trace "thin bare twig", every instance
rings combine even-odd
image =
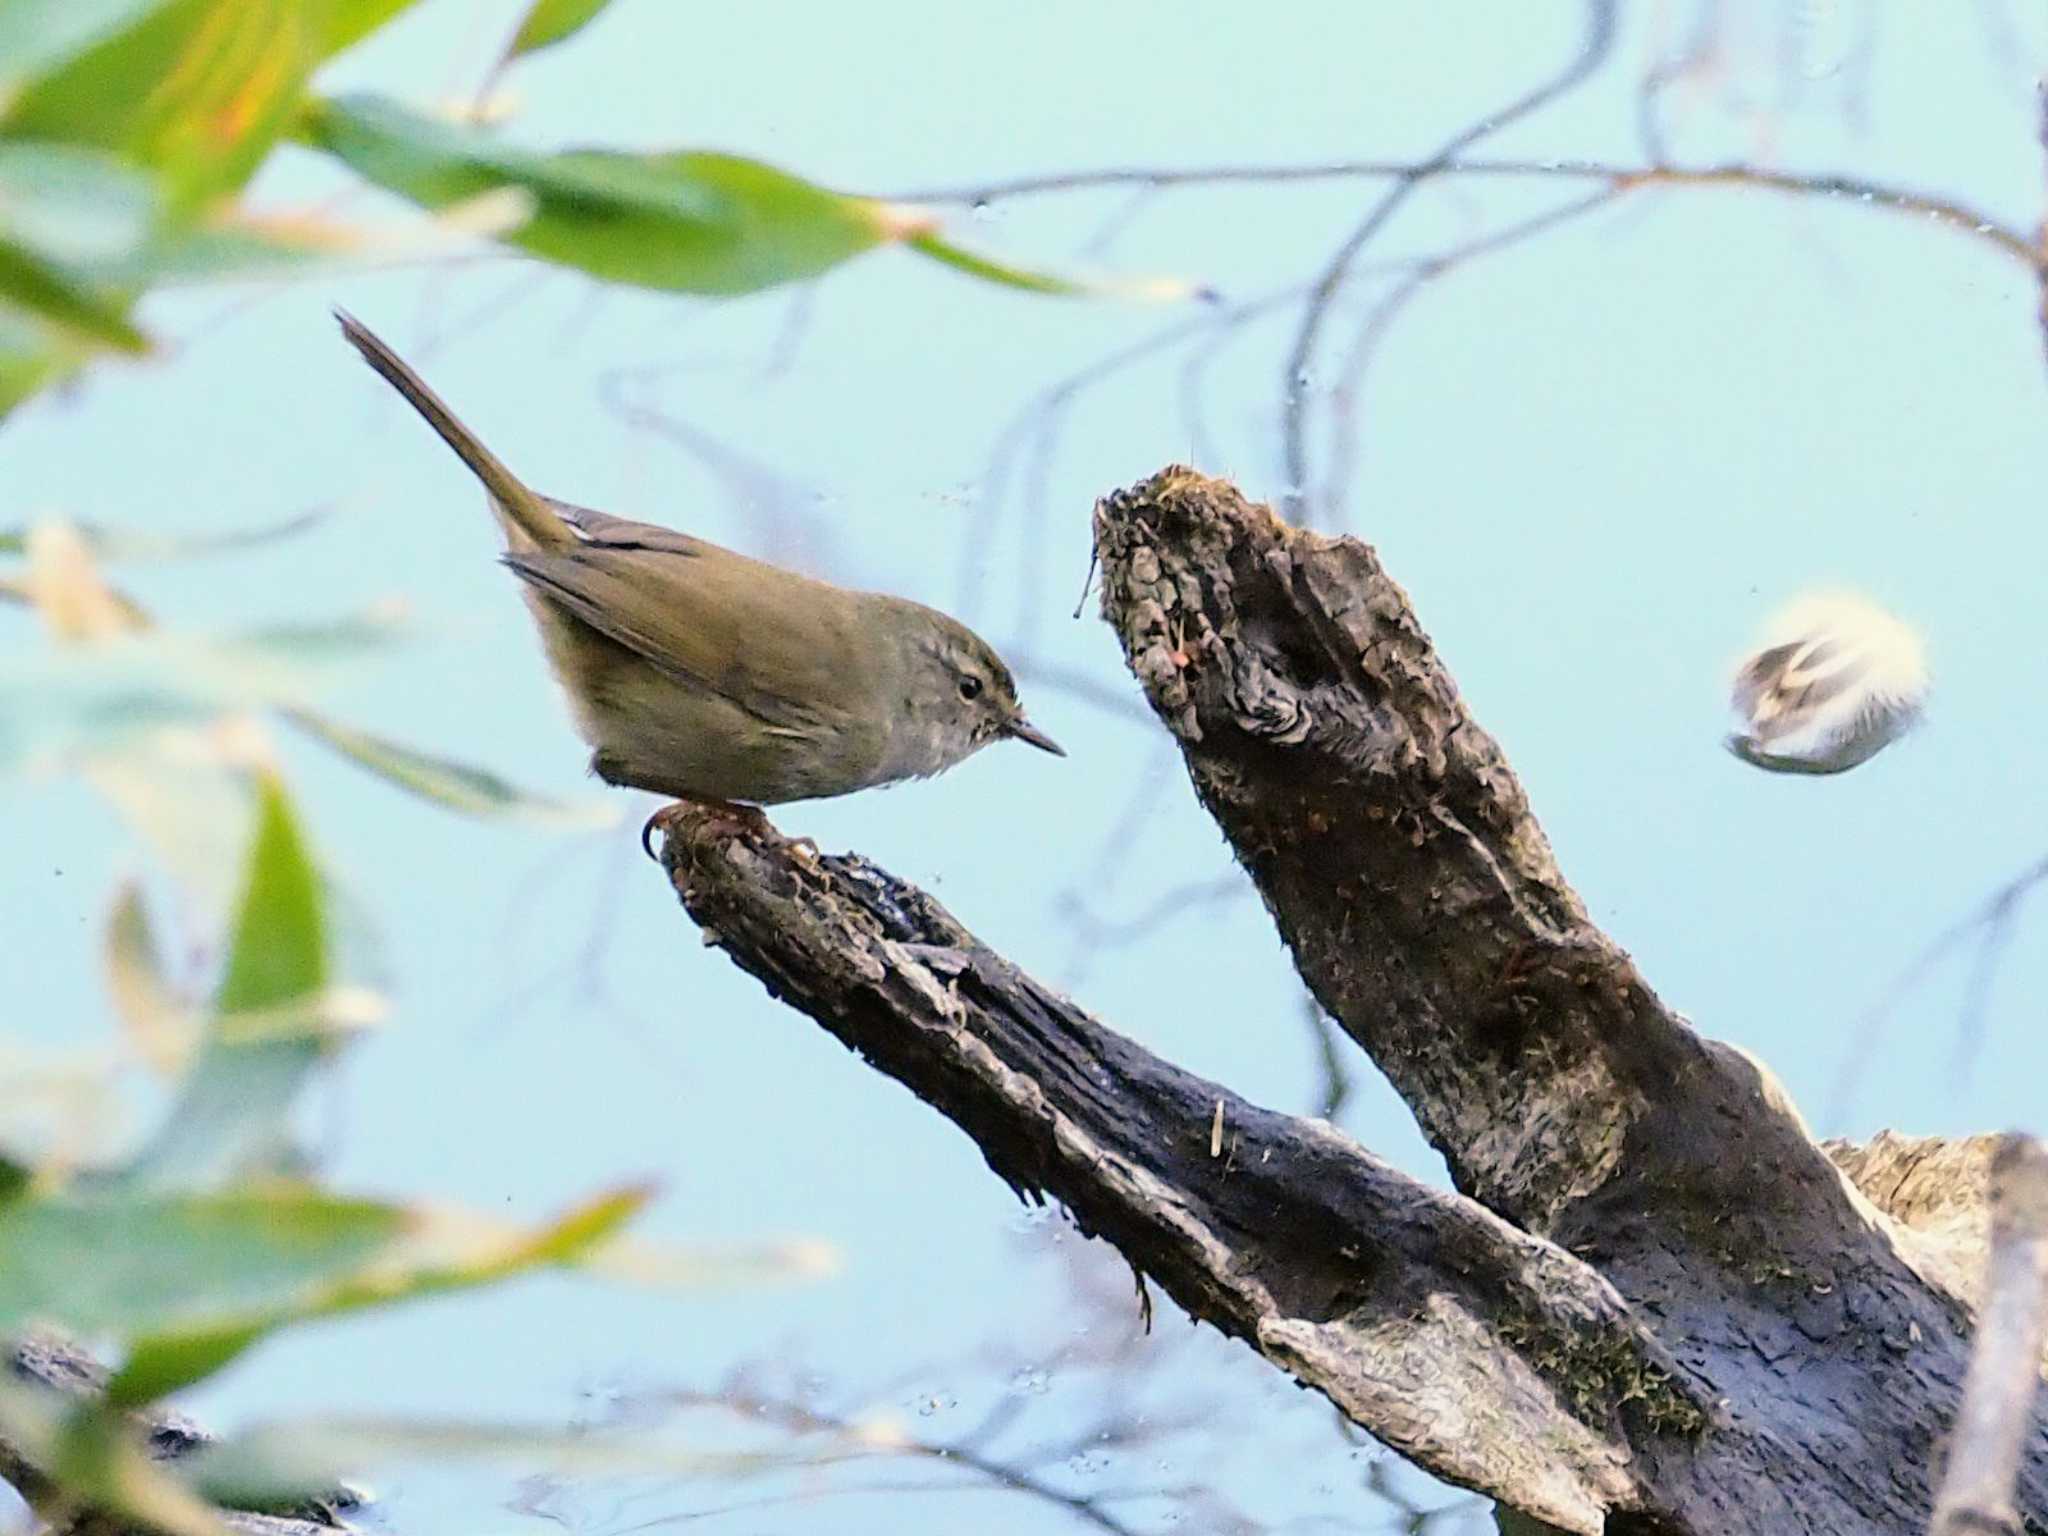
[[[1572,59],[1560,72],[1495,113],[1489,114],[1448,139],[1434,155],[1398,178],[1335,251],[1311,289],[1292,347],[1283,366],[1281,385],[1283,474],[1282,514],[1292,521],[1304,521],[1308,513],[1307,417],[1311,374],[1321,331],[1359,253],[1389,221],[1422,182],[1439,171],[1466,148],[1553,101],[1587,78],[1607,56],[1616,30],[1615,0],[1588,0],[1583,41]]]
[[[1749,188],[1796,196],[1833,198],[1927,220],[1982,239],[2032,267],[2042,265],[2042,254],[2033,237],[1975,206],[1944,195],[1843,173],[1778,170],[1737,160],[1704,167],[1582,159],[1452,159],[1443,162],[1366,159],[1290,165],[1283,164],[1184,168],[1130,167],[1044,175],[990,183],[981,188],[937,189],[904,201],[981,201],[1129,184],[1169,187],[1383,179],[1420,181],[1454,177],[1589,180],[1609,182],[1618,193],[1658,186]]]
[[[1571,222],[1614,201],[1619,193],[1609,186],[1484,235],[1420,262],[1409,276],[1389,289],[1367,314],[1350,351],[1335,391],[1330,459],[1325,475],[1322,499],[1331,525],[1343,525],[1343,489],[1356,456],[1359,434],[1357,406],[1365,371],[1398,314],[1430,284],[1469,262]]]
[[[2044,347],[2048,347],[2048,199],[2044,199],[2042,221],[2037,230],[2033,251],[2040,294],[2039,318]],[[2038,136],[2044,152],[2048,156],[2048,82],[2043,82],[2037,93],[2040,127]]]
[[[1875,1059],[1888,1019],[1904,997],[1920,984],[1939,962],[1970,936],[2005,924],[2034,888],[2048,880],[2048,857],[2041,858],[2026,867],[1932,939],[1895,974],[1880,998],[1852,1020],[1851,1033],[1857,1047],[1836,1080],[1824,1123],[1838,1127],[1851,1106],[1867,1065]]]
[[[959,1469],[991,1485],[1058,1507],[1085,1525],[1120,1536],[1136,1536],[1134,1529],[1101,1508],[1096,1497],[1066,1492],[1018,1463],[973,1448],[963,1441],[931,1442],[880,1432],[855,1420],[805,1406],[788,1398],[731,1391],[711,1392],[677,1391],[666,1396],[676,1407],[725,1411],[745,1419],[776,1424],[788,1433],[842,1438],[860,1444],[875,1455],[928,1462]]]
[[[1059,420],[1080,394],[1134,365],[1212,331],[1228,332],[1251,319],[1298,299],[1305,290],[1294,286],[1236,304],[1177,319],[1099,357],[1035,393],[1013,415],[997,437],[982,478],[978,504],[983,514],[979,537],[963,550],[955,607],[970,620],[979,608],[984,567],[979,555],[997,531],[1017,459],[1035,444],[1043,455],[1056,443]],[[1033,487],[1042,495],[1046,475],[1042,468],[1033,471]]]

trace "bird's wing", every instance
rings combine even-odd
[[[577,523],[582,540],[563,550],[507,552],[507,566],[567,613],[682,681],[718,693],[770,726],[804,727],[818,723],[820,699],[841,698],[858,703],[869,647],[860,646],[855,607],[859,596],[679,533],[602,514],[588,514],[591,524]]]
[[[573,535],[584,544],[623,548],[658,549],[685,555],[705,553],[728,554],[733,552],[673,529],[621,517],[547,497],[548,504],[569,526]]]

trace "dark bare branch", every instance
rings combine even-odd
[[[1305,978],[1325,1008],[1380,1062],[1448,1159],[1459,1186],[1509,1219],[1540,1232],[1614,1176],[1632,1139],[1642,1140],[1664,1176],[1729,1208],[1748,1203],[1758,1165],[1805,1169],[1806,1196],[1838,1225],[1849,1219],[1839,1180],[1789,1110],[1770,1104],[1747,1060],[1702,1041],[1665,1009],[1625,955],[1594,927],[1562,876],[1502,751],[1471,717],[1402,594],[1365,544],[1298,531],[1218,480],[1172,469],[1097,508],[1106,611],[1153,706],[1180,741],[1196,790],[1265,896]]]
[[[1027,1198],[1054,1197],[1195,1315],[1242,1339],[1433,1472],[1587,1536],[1843,1536],[1923,1530],[1934,1500],[1935,1449],[1953,1417],[1969,1355],[1969,1293],[1957,1241],[1931,1216],[1934,1167],[1964,1167],[1971,1150],[1821,1149],[1762,1066],[1691,1031],[1598,928],[1565,882],[1499,748],[1470,717],[1403,594],[1364,544],[1296,529],[1221,482],[1176,467],[1097,505],[1103,605],[1147,698],[1179,746],[1194,787],[1256,885],[1316,999],[1383,1067],[1448,1161],[1467,1199],[1417,1186],[1324,1124],[1267,1112],[1147,1054],[991,953],[926,897],[857,858],[819,860],[727,816],[676,815],[665,861],[689,911],[744,969],[968,1131],[996,1172]],[[2019,1450],[2018,1506],[2048,1531],[2048,1438],[2034,1433]]]
[[[1822,1446],[1844,1433],[1841,1404],[1811,1384],[1838,1373],[1862,1440],[1910,1448],[1908,1463],[1887,1455],[1888,1492],[1805,1453],[1759,1480],[1750,1526],[1702,1524],[1700,1530],[1917,1530],[1932,1502],[1931,1444],[1959,1389],[1968,1343],[1967,1304],[1920,1239],[1855,1190],[1816,1144],[1774,1080],[1746,1055],[1702,1038],[1660,1001],[1626,955],[1594,926],[1560,872],[1501,749],[1470,716],[1403,593],[1364,544],[1299,530],[1221,483],[1177,467],[1098,505],[1104,612],[1156,711],[1180,743],[1194,788],[1252,878],[1317,1000],[1386,1072],[1447,1160],[1459,1187],[1513,1222],[1588,1257],[1749,1422],[1773,1422],[1772,1446]],[[2043,1507],[2048,1444],[2029,1446],[2027,1508]],[[1777,1454],[1717,1436],[1699,1461]],[[1918,1474],[1917,1503],[1901,1486]],[[1809,1384],[1790,1392],[1787,1369]]]
[[[722,818],[682,816],[664,853],[679,895],[710,938],[779,995],[969,1132],[994,1170],[1026,1199],[1055,1198],[1196,1316],[1245,1341],[1439,1476],[1503,1497],[1573,1529],[1597,1530],[1601,1510],[1641,1498],[1627,1467],[1629,1436],[1695,1433],[1707,1420],[1707,1401],[1598,1276],[1561,1248],[1516,1230],[1469,1201],[1402,1176],[1327,1125],[1266,1111],[1148,1054],[991,953],[926,896],[856,857],[813,860]]]

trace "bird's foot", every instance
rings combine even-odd
[[[793,850],[800,862],[815,868],[820,854],[817,844],[808,837],[787,838],[768,819],[762,807],[748,803],[717,800],[679,800],[656,811],[644,824],[641,836],[642,847],[650,859],[661,862],[652,842],[655,831],[661,832],[665,846],[677,819],[691,812],[730,822],[762,840]]]

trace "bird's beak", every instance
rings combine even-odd
[[[1060,757],[1068,755],[1057,743],[1030,723],[1027,718],[1020,714],[1005,723],[1002,729],[1003,734],[1027,743],[1041,750]]]

